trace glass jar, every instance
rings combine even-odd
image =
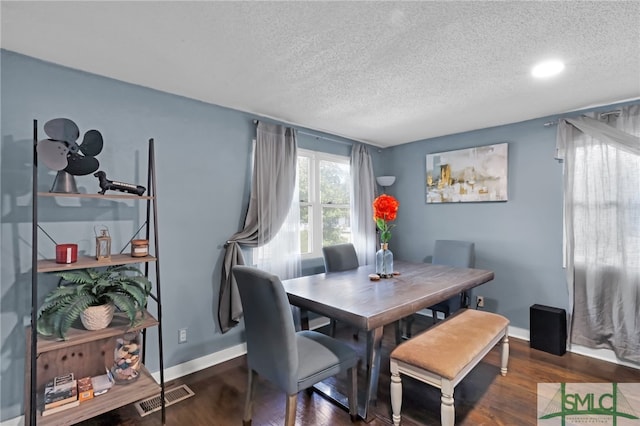
[[[131,257],[144,257],[148,255],[149,251],[149,241],[145,239],[135,239],[131,241]]]
[[[388,243],[381,243],[381,247],[376,254],[376,273],[382,278],[389,278],[393,276],[393,253],[388,248]]]
[[[141,360],[141,332],[131,332],[115,339],[114,356],[113,364],[110,371],[116,384],[125,384],[130,383],[136,380],[140,374]]]

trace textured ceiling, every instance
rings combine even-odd
[[[592,106],[640,98],[640,1],[584,1],[532,2],[510,1],[338,2],[193,2],[141,1],[21,2],[1,1],[1,48],[85,71],[326,132],[385,147],[433,137],[526,120]],[[546,80],[533,80],[529,70],[538,61],[551,58],[563,59],[568,67],[562,75]]]

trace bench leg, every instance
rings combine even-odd
[[[453,394],[454,392],[454,388],[451,382],[443,379],[442,381],[441,396],[441,426],[454,426],[455,418],[455,411]]]
[[[397,363],[393,360],[391,360],[390,365],[391,374],[390,393],[392,412],[392,418],[394,426],[400,425],[401,416],[400,414],[401,410],[402,398],[402,386],[401,379]]]
[[[507,374],[507,369],[509,354],[509,342],[508,335],[505,331],[505,334],[502,340],[501,366],[501,375],[504,376]]]

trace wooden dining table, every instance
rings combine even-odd
[[[376,403],[381,359],[380,353],[384,326],[398,321],[425,308],[446,300],[460,293],[492,280],[495,276],[492,271],[413,262],[395,261],[394,265],[398,275],[376,281],[371,280],[369,276],[374,273],[375,268],[372,264],[347,271],[316,274],[282,281],[290,304],[309,311],[340,321],[367,332],[367,374],[364,398],[359,398],[358,415],[366,421],[372,420],[371,406]],[[321,384],[317,389],[343,406],[346,402],[346,398],[335,390]]]

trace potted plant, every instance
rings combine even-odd
[[[65,334],[75,320],[80,316],[86,329],[98,329],[107,327],[111,321],[115,308],[125,313],[129,319],[131,326],[137,325],[137,313],[144,313],[144,308],[151,291],[151,283],[138,268],[128,265],[116,265],[103,268],[89,268],[64,271],[54,273],[61,278],[57,287],[48,294],[38,312],[37,329],[38,333],[47,336],[54,335],[65,340]],[[98,316],[104,320],[101,324],[97,324],[95,319],[90,319],[91,312],[97,308],[99,312]]]

